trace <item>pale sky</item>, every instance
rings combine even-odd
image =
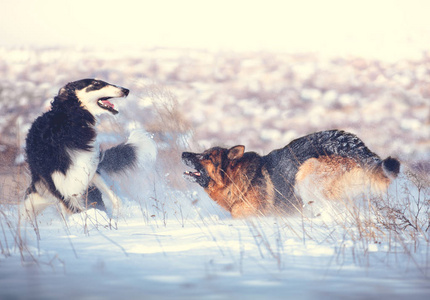
[[[1,0],[0,21],[0,45],[15,46],[29,45],[44,46],[70,45],[77,46],[170,46],[174,47],[249,50],[281,50],[291,52],[304,51],[337,53],[365,53],[382,56],[387,55],[398,55],[420,50],[430,44],[430,0],[362,0],[358,1],[336,0],[304,0],[284,1],[266,0],[262,1],[222,0],[213,1],[193,0],[163,0],[143,1],[121,0],[112,1],[88,0]]]

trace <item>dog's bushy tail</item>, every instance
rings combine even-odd
[[[382,161],[382,168],[386,176],[393,179],[396,178],[399,173],[400,169],[400,164],[399,160],[396,159],[391,157],[388,157]]]
[[[99,173],[103,171],[109,174],[114,173],[120,173],[136,167],[148,167],[153,165],[157,155],[157,149],[154,141],[144,130],[134,130],[130,135],[127,142],[120,144],[101,153],[101,159],[97,170]]]

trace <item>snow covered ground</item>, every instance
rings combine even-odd
[[[275,52],[222,52],[202,50],[155,48],[118,51],[68,48],[0,48],[0,104],[1,108],[0,129],[0,197],[0,299],[165,299],[169,298],[188,299],[287,299],[428,299],[430,295],[429,163],[430,153],[430,88],[429,84],[430,56],[426,51],[418,58],[390,62],[360,57],[323,57],[313,54],[291,54]],[[263,154],[309,132],[332,128],[345,129],[358,134],[371,149],[382,156],[395,155],[403,161],[402,178],[394,184],[387,199],[369,207],[360,201],[351,213],[340,207],[339,215],[310,219],[295,216],[234,220],[211,201],[200,188],[183,180],[180,153],[184,150],[200,150],[208,146],[244,144],[247,148]],[[29,224],[17,231],[16,203],[22,199],[28,180],[22,153],[26,133],[33,119],[49,107],[49,101],[66,82],[87,77],[96,77],[131,89],[131,94],[126,100],[115,102],[121,113],[115,118],[102,118],[100,126],[100,140],[104,147],[123,141],[131,130],[144,127],[157,143],[158,155],[155,166],[149,165],[128,177],[112,178],[124,204],[120,215],[111,219],[104,213],[93,210],[63,220],[53,207],[40,216],[36,227]]]
[[[203,194],[178,191],[163,187],[155,193],[143,192],[136,198],[128,200],[124,193],[125,204],[120,215],[111,219],[104,213],[92,209],[84,213],[75,215],[64,221],[52,207],[39,218],[37,229],[41,239],[37,241],[34,226],[27,224],[20,237],[15,230],[15,208],[10,205],[2,208],[1,229],[0,237],[2,256],[0,262],[0,299],[172,299],[290,299],[428,299],[430,292],[430,259],[428,221],[428,203],[417,230],[409,226],[397,231],[385,228],[363,209],[360,215],[352,217],[344,211],[335,218],[328,217],[311,219],[298,217],[259,218],[247,220],[234,220],[218,209]],[[428,201],[430,194],[428,189],[420,195]],[[417,197],[417,190],[411,191],[412,197]],[[406,209],[408,218],[413,210]],[[401,190],[399,185],[390,191]],[[392,193],[391,200],[397,199]],[[20,238],[25,242],[20,246]]]

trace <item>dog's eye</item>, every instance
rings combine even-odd
[[[203,160],[210,160],[210,155],[208,154],[206,154],[203,156]]]

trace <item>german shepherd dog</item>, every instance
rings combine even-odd
[[[294,140],[282,149],[274,150],[267,155],[261,156],[254,152],[245,152],[245,146],[239,145],[229,149],[218,147],[211,148],[201,153],[194,153],[186,152],[182,153],[182,159],[185,164],[196,170],[184,172],[184,176],[203,187],[210,197],[226,210],[230,212],[233,218],[301,211],[304,205],[321,201],[332,201],[338,199],[351,198],[366,192],[379,193],[386,191],[392,179],[396,178],[401,165],[397,159],[389,157],[383,160],[377,155],[369,150],[365,145],[356,135],[338,130],[330,130],[314,133]]]
[[[139,134],[131,134],[127,142],[101,152],[96,141],[97,132],[96,125],[97,121],[96,116],[104,113],[117,114],[118,112],[110,101],[114,98],[128,97],[129,90],[100,80],[90,79],[84,79],[66,84],[51,103],[51,109],[36,119],[29,130],[26,140],[26,158],[31,174],[31,184],[27,190],[24,203],[21,209],[21,215],[31,217],[38,214],[46,207],[59,201],[62,206],[64,212],[71,213],[80,212],[87,207],[85,199],[87,192],[94,186],[98,188],[95,193],[89,193],[95,197],[100,197],[100,191],[111,200],[112,210],[118,208],[121,203],[120,199],[113,193],[100,174],[102,172],[111,173],[122,172],[136,165],[143,146]]]

